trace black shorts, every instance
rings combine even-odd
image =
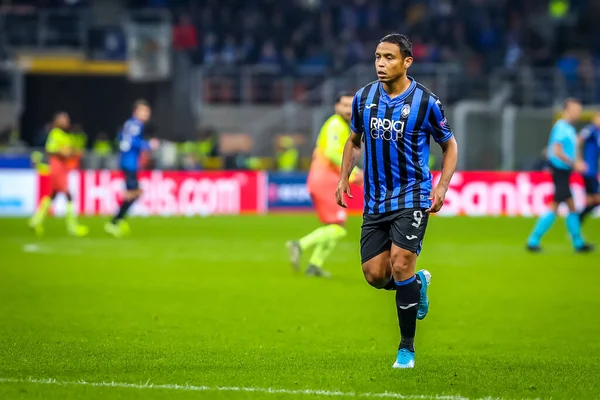
[[[428,221],[429,215],[423,208],[410,208],[382,214],[364,214],[361,232],[361,262],[363,263],[384,252],[391,249],[392,243],[399,247],[410,251],[418,255],[420,253]]]
[[[554,194],[554,202],[561,203],[566,201],[572,198],[572,195],[569,183],[570,178],[571,174],[571,170],[559,169],[560,168],[551,167],[552,175],[552,179],[555,187]]]
[[[585,190],[587,195],[595,195],[600,194],[600,182],[599,182],[597,177],[592,177],[584,176],[584,180]]]
[[[125,182],[126,190],[129,191],[134,190],[138,190],[139,188],[138,175],[137,171],[123,170],[122,171],[123,173],[125,178]]]

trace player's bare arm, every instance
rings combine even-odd
[[[458,147],[455,138],[452,136],[448,141],[439,144],[443,152],[442,167],[442,175],[438,183],[431,193],[430,200],[432,200],[432,204],[430,208],[425,211],[435,213],[441,210],[444,203],[446,193],[453,175],[456,169],[458,157]]]
[[[352,131],[350,136],[346,142],[343,154],[341,167],[340,178],[336,192],[336,203],[342,207],[347,208],[344,197],[344,193],[348,195],[348,197],[352,198],[350,187],[349,178],[351,172],[357,164],[361,153],[361,136]]]

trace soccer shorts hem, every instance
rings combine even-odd
[[[561,203],[566,201],[572,198],[572,195],[569,183],[571,174],[571,170],[560,169],[555,167],[551,167],[552,173],[552,178],[555,189],[553,198],[555,203]]]
[[[138,176],[137,171],[122,170],[123,173],[125,178],[125,184],[126,190],[130,191],[131,190],[138,190],[139,188]]]
[[[68,192],[68,174],[66,173],[51,173],[50,176],[51,186],[51,190],[54,192]]]
[[[361,241],[360,245],[361,257],[361,261],[363,264],[378,255],[391,249],[391,244],[419,255],[421,251],[429,216],[426,212],[424,208],[409,208],[382,214],[364,214],[363,219],[363,224],[361,230]]]
[[[597,177],[588,176],[584,176],[584,181],[585,191],[587,195],[595,195],[600,194],[600,183]]]
[[[325,191],[320,194],[310,193],[311,198],[318,217],[321,222],[325,224],[342,224],[346,222],[347,216],[346,210],[339,206],[335,201],[334,192],[329,192]]]

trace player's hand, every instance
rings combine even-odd
[[[156,150],[160,147],[160,143],[159,139],[153,138],[149,140],[149,145],[152,150]]]
[[[444,203],[445,197],[447,190],[445,187],[438,185],[433,190],[428,200],[432,200],[432,206],[426,210],[426,212],[433,213],[440,211]]]
[[[349,198],[350,198],[354,197],[351,195],[350,189],[350,185],[347,179],[341,179],[338,184],[336,191],[336,201],[338,205],[344,208],[347,208],[344,197],[344,194],[347,194]]]
[[[584,173],[587,171],[588,167],[586,163],[582,160],[578,159],[574,162],[574,170],[579,173]]]

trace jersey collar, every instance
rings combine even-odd
[[[387,92],[383,89],[383,85],[379,81],[379,85],[380,97],[388,104],[394,104],[399,103],[404,101],[406,97],[410,95],[414,90],[416,86],[416,82],[410,75],[406,77],[411,80],[411,83],[407,90],[395,98],[391,99]]]

